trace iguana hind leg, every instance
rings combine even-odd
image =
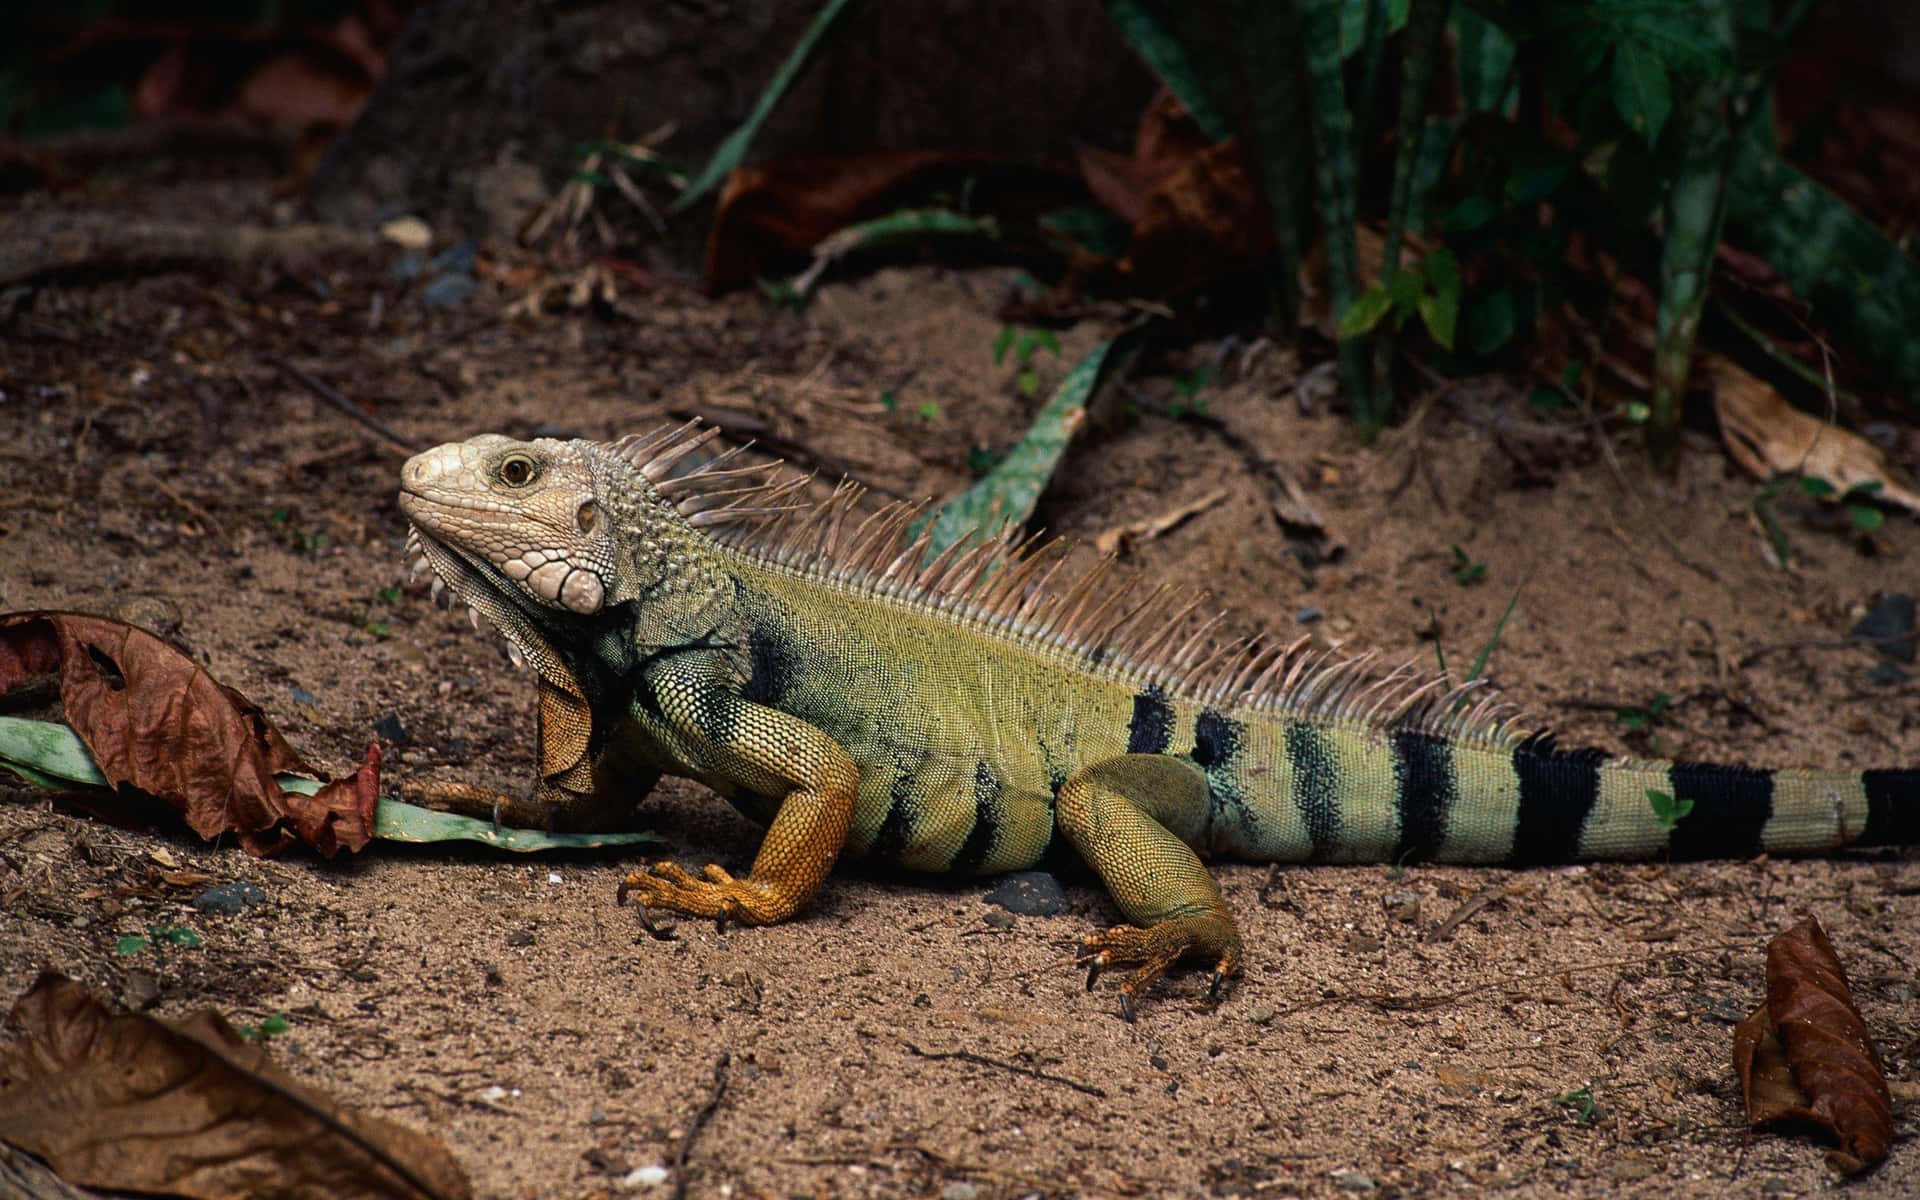
[[[757,925],[775,923],[791,916],[817,892],[845,843],[855,799],[858,771],[850,755],[826,733],[805,721],[708,684],[695,675],[675,675],[669,669],[649,679],[657,705],[700,768],[700,778],[782,798],[748,876],[738,880],[717,865],[708,865],[699,877],[670,862],[655,863],[629,875],[619,889],[621,900],[632,894],[642,906]]]
[[[1111,965],[1135,968],[1120,986],[1122,1015],[1132,1021],[1139,992],[1182,958],[1199,958],[1213,963],[1213,989],[1240,970],[1242,955],[1240,935],[1212,877],[1188,843],[1204,831],[1210,805],[1206,776],[1188,760],[1164,755],[1129,754],[1092,764],[1069,776],[1056,797],[1056,814],[1061,830],[1104,881],[1119,908],[1135,925],[1114,927],[1087,939],[1081,961],[1090,965],[1089,988],[1101,970]]]

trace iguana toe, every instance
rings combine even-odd
[[[671,861],[661,861],[627,875],[616,897],[622,901],[631,894],[642,909],[661,909],[691,916],[715,918],[723,931],[729,921],[750,925],[769,924],[786,914],[771,890],[750,880],[738,880],[716,865],[708,865],[698,877]]]
[[[1185,957],[1210,958],[1216,962],[1208,991],[1208,1001],[1217,1000],[1225,982],[1241,970],[1241,945],[1236,932],[1211,913],[1163,920],[1149,927],[1115,926],[1087,938],[1078,961],[1089,967],[1087,986],[1090,991],[1102,971],[1111,966],[1130,966],[1135,968],[1119,986],[1121,1015],[1130,1022],[1137,1017],[1137,1001],[1147,987]]]

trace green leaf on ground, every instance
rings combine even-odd
[[[1135,328],[1099,345],[1073,366],[1021,438],[989,473],[914,529],[930,528],[929,560],[960,539],[971,535],[992,536],[1007,525],[1024,523],[1050,480],[1067,445],[1084,420],[1085,407],[1123,345],[1130,346]]]

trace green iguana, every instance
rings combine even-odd
[[[1653,856],[1729,857],[1920,841],[1920,770],[1804,771],[1609,759],[1524,733],[1488,698],[1405,669],[1371,679],[1362,661],[1330,662],[1260,638],[1216,642],[1212,620],[1191,629],[1196,602],[1118,582],[1105,565],[1055,588],[1061,550],[991,541],[926,559],[927,539],[907,535],[914,508],[897,502],[861,519],[851,485],[812,505],[778,466],[741,466],[738,449],[702,461],[696,454],[718,432],[689,425],[611,444],[482,436],[422,453],[404,465],[400,501],[416,549],[442,582],[494,625],[540,678],[539,776],[530,802],[505,804],[517,822],[591,828],[622,822],[662,773],[697,778],[768,829],[747,877],[659,862],[629,875],[620,891],[648,908],[761,925],[791,918],[816,892],[843,850],[922,870],[984,875],[1032,866],[1060,836],[1096,870],[1130,924],[1091,935],[1083,949],[1089,984],[1108,965],[1134,968],[1119,990],[1129,1020],[1141,989],[1183,957],[1211,964],[1213,992],[1242,966],[1241,935],[1200,855],[1301,862],[1432,861],[1512,865]],[[1656,812],[1650,791],[1693,804],[1685,816]]]

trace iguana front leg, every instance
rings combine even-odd
[[[647,681],[653,700],[703,777],[781,800],[748,876],[738,880],[717,865],[707,865],[701,879],[670,862],[655,863],[628,876],[620,888],[620,899],[632,893],[642,906],[751,924],[770,924],[791,917],[817,892],[844,845],[854,806],[858,769],[848,752],[821,730],[799,718],[752,702],[701,677],[695,669],[658,669]]]
[[[1188,760],[1164,755],[1129,754],[1094,763],[1069,776],[1056,797],[1056,817],[1061,830],[1104,881],[1120,910],[1136,925],[1114,927],[1087,939],[1081,961],[1089,965],[1088,987],[1107,966],[1135,967],[1120,987],[1122,1015],[1131,1022],[1138,993],[1182,958],[1199,958],[1213,963],[1213,990],[1241,969],[1241,937],[1212,877],[1188,843],[1199,839],[1209,816],[1210,798],[1205,775]]]
[[[478,784],[439,781],[403,784],[402,794],[426,804],[502,825],[551,831],[600,832],[626,826],[637,803],[651,790],[659,775],[629,764],[599,762],[589,753],[593,715],[571,674],[563,672],[558,684],[542,675],[538,682],[537,775],[530,794],[516,797]]]

